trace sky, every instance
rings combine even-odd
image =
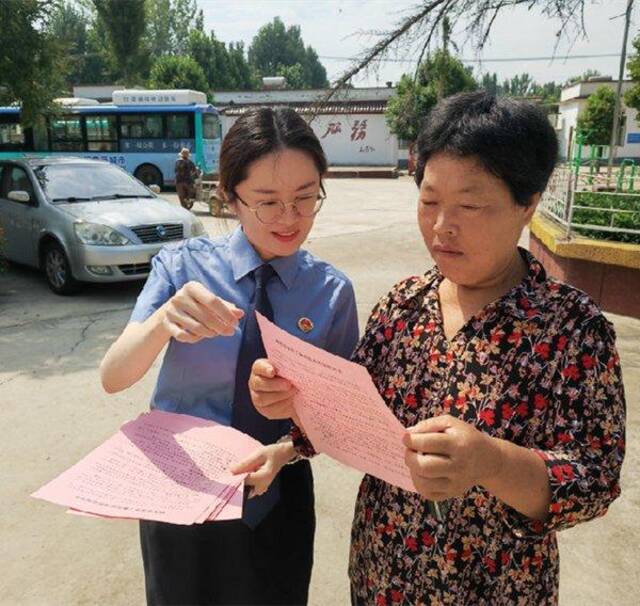
[[[466,40],[460,26],[453,31],[452,39],[459,47],[459,56],[475,69],[475,73],[497,72],[499,81],[527,71],[539,83],[551,81],[562,82],[591,68],[617,79],[624,28],[624,16],[627,0],[586,0],[585,23],[588,37],[562,39],[556,50],[558,22],[541,15],[539,10],[520,7],[505,9],[495,21],[488,43],[480,56]],[[377,38],[366,32],[391,30],[401,20],[405,12],[416,6],[416,2],[401,0],[196,0],[204,14],[206,31],[214,30],[217,38],[225,42],[244,41],[246,48],[261,26],[279,16],[287,26],[299,25],[304,43],[315,49],[327,71],[329,80],[333,81],[351,64],[350,60],[375,43]],[[403,73],[413,73],[418,52],[410,52],[394,61],[382,64],[378,70],[355,79],[354,86],[384,86],[387,81],[397,82]],[[640,21],[640,3],[636,3],[629,32],[628,52],[634,50],[630,42],[638,32]],[[612,54],[612,57],[571,58],[572,55],[589,55]],[[530,60],[534,57],[552,57],[555,49],[556,59]]]

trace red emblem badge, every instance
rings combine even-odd
[[[313,329],[314,325],[312,321],[309,318],[303,317],[298,320],[298,328],[305,333],[309,332]]]

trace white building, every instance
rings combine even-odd
[[[213,104],[221,111],[222,132],[224,136],[236,119],[250,107],[263,106],[277,107],[290,106],[309,120],[312,127],[322,144],[330,165],[339,166],[398,166],[398,138],[389,131],[384,114],[388,99],[396,92],[393,87],[379,88],[354,88],[338,92],[326,103],[322,102],[329,92],[323,89],[309,90],[274,90],[215,92]]]
[[[563,89],[560,98],[558,119],[556,125],[559,141],[560,158],[565,159],[569,157],[569,148],[575,135],[578,117],[586,107],[588,98],[598,88],[604,85],[615,91],[617,87],[617,82],[608,78],[593,78],[586,81],[576,83]],[[640,127],[637,121],[637,113],[635,109],[627,107],[622,100],[622,108],[625,118],[623,125],[621,141],[624,145],[616,147],[616,160],[628,158],[640,161]],[[623,93],[634,85],[632,81],[626,80],[621,84]]]

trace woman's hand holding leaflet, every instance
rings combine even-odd
[[[293,399],[297,389],[287,380],[277,375],[277,371],[273,364],[267,359],[259,359],[254,362],[249,382],[249,389],[253,403],[257,411],[268,419],[292,419],[296,425],[302,429],[300,422],[293,405]]]
[[[239,463],[231,467],[232,473],[237,474],[249,472],[245,480],[245,484],[252,487],[250,497],[264,494],[282,467],[287,463],[296,455],[291,441],[277,443],[262,447],[247,458]]]
[[[435,502],[462,495],[472,486],[483,483],[486,478],[496,474],[500,466],[500,452],[489,435],[482,432],[466,422],[448,415],[441,415],[421,422],[407,430],[403,441],[406,447],[405,460],[417,491],[424,497]]]

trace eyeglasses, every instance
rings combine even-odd
[[[257,219],[264,224],[272,224],[278,222],[286,213],[287,207],[291,206],[296,211],[299,216],[306,217],[311,217],[316,215],[320,210],[326,197],[324,192],[300,198],[293,202],[286,204],[278,200],[258,202],[254,208],[246,202],[235,192],[234,193],[236,198],[250,211],[255,214]]]

